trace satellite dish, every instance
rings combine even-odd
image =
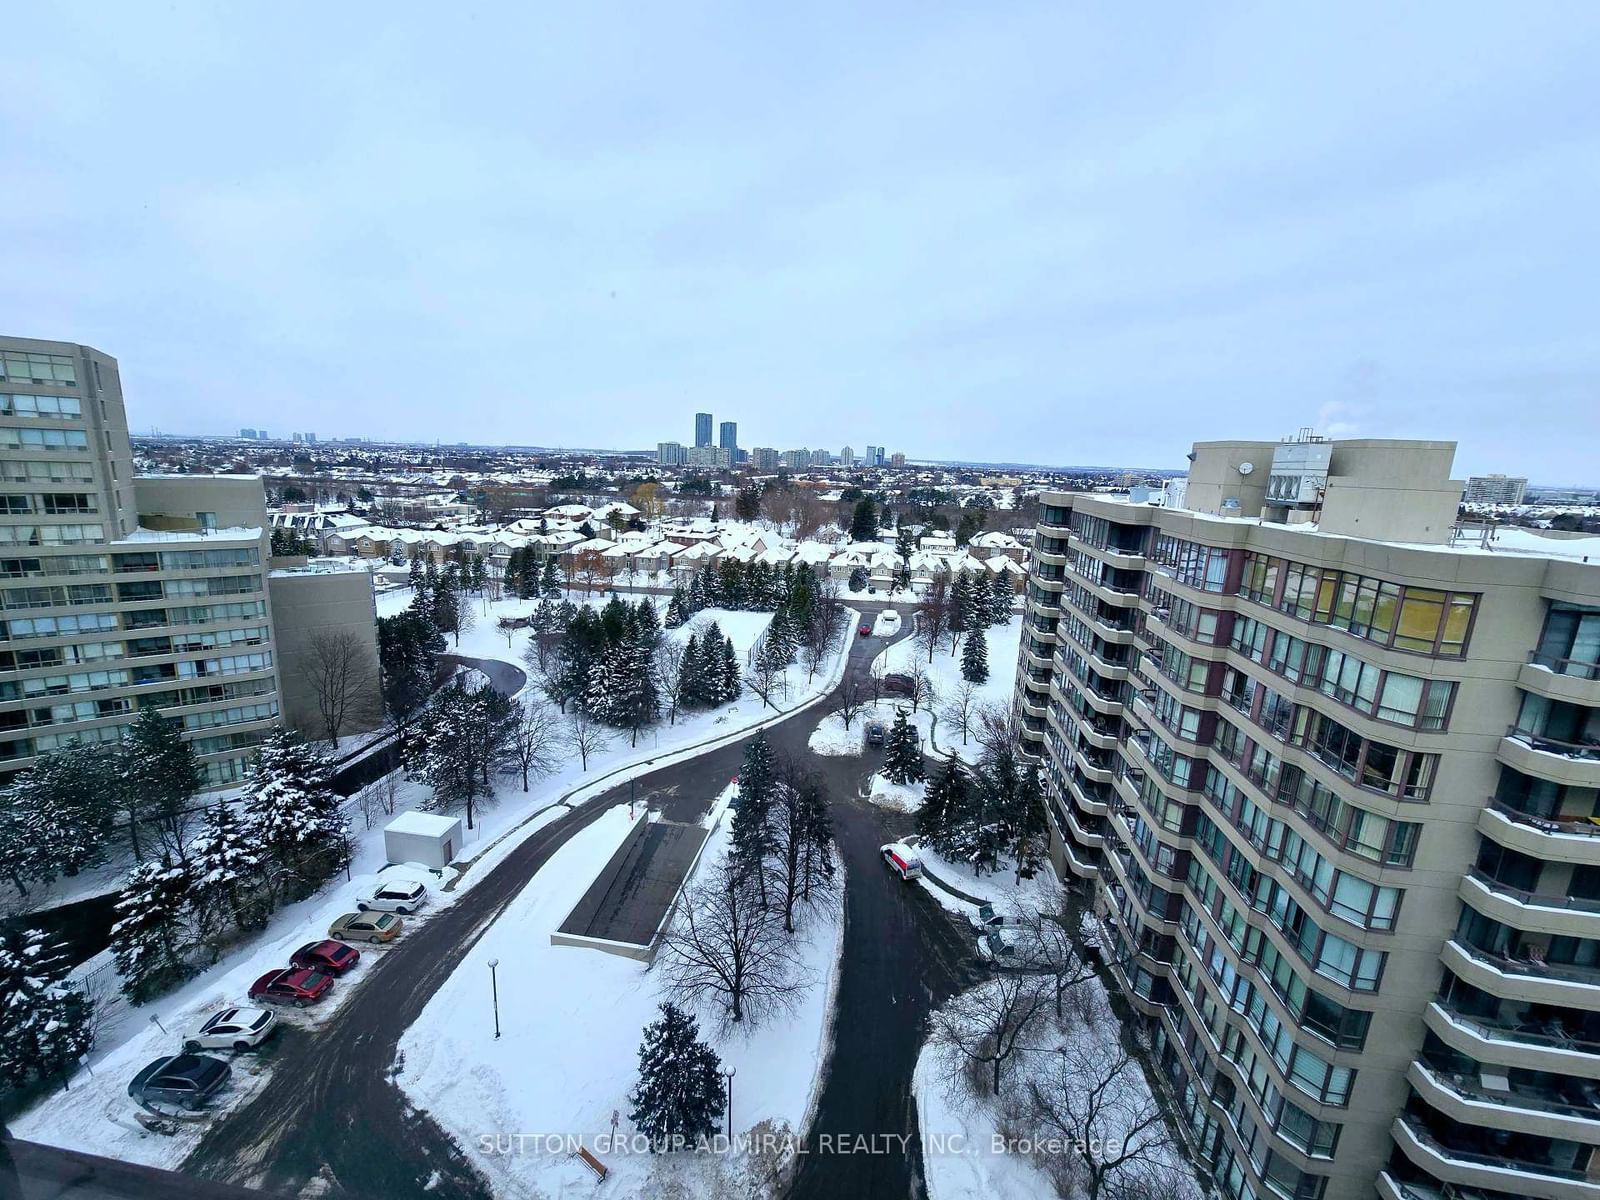
[[[1250,462],[1243,462],[1238,465],[1237,470],[1241,476],[1247,476],[1253,472],[1255,466]]]

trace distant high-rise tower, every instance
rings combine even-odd
[[[733,450],[737,449],[737,423],[732,421],[722,421],[719,428],[719,446],[724,449]]]
[[[695,418],[695,447],[706,447],[712,445],[712,435],[713,417],[711,413],[696,413]]]

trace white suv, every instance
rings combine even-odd
[[[369,895],[358,900],[356,907],[361,911],[384,911],[408,914],[420,908],[426,900],[427,890],[423,883],[404,879],[396,879],[380,885]]]

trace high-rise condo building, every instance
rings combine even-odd
[[[657,461],[659,465],[669,466],[684,465],[688,460],[688,450],[682,444],[675,442],[658,442]]]
[[[365,573],[306,566],[303,559],[271,563],[262,481],[255,476],[135,476],[116,359],[72,343],[0,337],[0,585],[0,782],[44,753],[76,743],[115,743],[142,708],[154,707],[180,723],[213,787],[232,782],[249,772],[254,746],[282,719],[315,725],[311,660],[320,631],[347,631],[356,640],[357,688],[376,683],[376,640],[370,580]]]
[[[1586,547],[1521,531],[1487,542],[1455,526],[1461,483],[1449,479],[1454,443],[1301,439],[1196,444],[1189,477],[1168,488],[1163,505],[1089,494],[1044,493],[1033,550],[1016,690],[1020,737],[1045,768],[1055,862],[1084,887],[1115,977],[1141,1022],[1191,1148],[1229,1198],[1573,1200],[1600,1197],[1600,563],[1582,561]]]
[[[1501,474],[1468,477],[1463,499],[1470,503],[1502,504],[1515,505],[1523,503],[1528,481],[1525,477],[1511,477]]]
[[[720,448],[732,451],[737,450],[737,423],[732,421],[725,421],[720,423],[719,430],[719,440],[718,444]]]
[[[712,445],[713,413],[696,413],[695,418],[695,437],[694,446],[699,447],[707,447]]]

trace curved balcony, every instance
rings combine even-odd
[[[1600,707],[1600,665],[1586,660],[1563,658],[1534,651],[1520,670],[1517,682],[1519,687],[1555,700],[1592,707]]]
[[[1600,745],[1588,742],[1574,743],[1548,737],[1511,726],[1500,743],[1497,757],[1500,762],[1528,775],[1562,784],[1583,788],[1600,788]]]
[[[1541,1164],[1515,1162],[1503,1156],[1447,1148],[1428,1134],[1414,1118],[1403,1114],[1393,1122],[1392,1135],[1401,1152],[1412,1162],[1443,1183],[1489,1189],[1528,1197],[1532,1200],[1600,1200],[1600,1181],[1590,1181],[1584,1172]]]
[[[1600,939],[1600,901],[1559,894],[1541,894],[1511,887],[1493,879],[1474,866],[1464,875],[1459,891],[1460,896],[1476,910],[1504,924],[1523,931],[1587,938]]]
[[[1412,1062],[1406,1076],[1418,1093],[1436,1110],[1455,1121],[1500,1130],[1561,1138],[1589,1145],[1600,1145],[1600,1106],[1571,1102],[1554,1091],[1526,1087],[1490,1086],[1486,1079],[1505,1079],[1491,1070],[1472,1074],[1440,1071],[1419,1062]]]
[[[1532,958],[1516,958],[1484,951],[1451,938],[1445,942],[1441,955],[1443,964],[1464,981],[1494,996],[1531,1003],[1583,1009],[1600,1009],[1600,969],[1563,964],[1551,964]]]
[[[1547,1024],[1528,1020],[1517,1025],[1461,1014],[1434,1000],[1424,1012],[1425,1023],[1443,1042],[1475,1060],[1590,1079],[1600,1080],[1600,1044],[1564,1034],[1550,1032]]]
[[[1542,817],[1522,812],[1497,799],[1491,798],[1487,806],[1480,811],[1477,824],[1479,832],[1498,844],[1546,861],[1600,866],[1600,818]]]

